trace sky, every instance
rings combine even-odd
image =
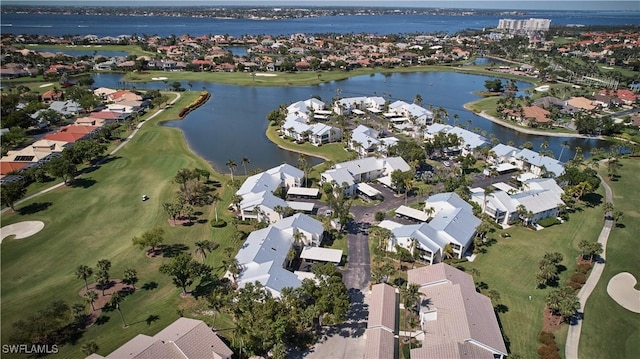
[[[398,0],[394,1],[386,0],[328,0],[324,1],[314,0],[268,0],[262,1],[252,0],[190,0],[174,1],[152,0],[138,0],[133,3],[131,1],[97,0],[36,1],[30,0],[0,0],[0,4],[11,5],[15,4],[36,5],[65,5],[88,6],[182,6],[203,5],[220,6],[226,5],[273,6],[367,6],[402,7],[448,8],[481,9],[543,10],[587,10],[616,11],[623,10],[640,12],[640,0],[620,0],[612,1],[602,0],[598,1],[590,0],[535,1],[505,0],[478,1],[466,0],[434,0],[422,1]]]

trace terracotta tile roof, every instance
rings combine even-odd
[[[596,106],[592,105],[592,101],[586,98],[582,97],[573,97],[567,101],[567,104],[572,106],[575,107],[586,110],[593,110]]]
[[[393,333],[383,329],[384,328],[376,328],[366,330],[366,347],[364,355],[364,359],[370,359],[397,358],[396,351],[396,341]]]
[[[31,163],[29,162],[10,162],[0,161],[0,175],[6,175],[12,172],[17,171],[25,167]]]
[[[203,321],[187,318],[180,318],[152,337],[140,334],[111,353],[106,358],[156,359],[161,358],[224,359],[232,358],[233,353],[215,333]]]
[[[89,113],[89,117],[102,119],[109,120],[114,120],[118,119],[121,115],[121,113],[119,113],[111,111],[100,111],[96,112],[93,112]]]
[[[396,319],[396,306],[397,308],[395,288],[385,283],[380,283],[373,286],[370,297],[369,314],[367,328],[383,327],[394,332]]]
[[[491,348],[492,352],[506,354],[507,352],[491,302],[486,296],[476,292],[473,277],[455,268],[443,263],[428,266],[408,271],[408,283],[415,283],[421,286],[420,291],[429,303],[422,309],[422,313],[431,318],[423,323],[425,338],[423,348],[427,353],[431,347],[438,348],[446,353],[452,350],[462,350],[451,345],[458,343],[473,342],[479,343],[484,348]],[[434,358],[447,356],[421,356]]]
[[[536,122],[540,123],[544,123],[551,122],[551,119],[549,118],[550,112],[540,107],[536,106],[524,106],[523,110],[525,118],[534,118]]]

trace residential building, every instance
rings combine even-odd
[[[338,128],[327,125],[322,123],[308,124],[306,119],[297,115],[289,114],[286,118],[284,123],[281,127],[281,133],[286,136],[294,138],[296,141],[301,142],[307,141],[316,146],[318,146],[329,143],[341,141],[342,139],[342,131]]]
[[[507,351],[492,304],[489,298],[477,292],[472,276],[444,263],[408,270],[408,284],[418,284],[422,300],[420,306],[420,322],[425,337],[421,348],[412,349],[410,354],[413,359],[470,358],[485,359],[506,358]]]
[[[282,219],[281,214],[276,211],[279,206],[283,208],[288,207],[305,211],[309,211],[313,210],[313,203],[286,201],[272,193],[281,187],[284,191],[292,187],[301,187],[304,172],[288,164],[283,164],[264,172],[248,177],[240,188],[236,193],[243,198],[238,206],[243,220],[254,218],[260,221],[265,221],[272,223]]]
[[[491,149],[490,153],[494,153],[488,160],[496,166],[509,163],[521,170],[530,173],[534,177],[542,177],[546,175],[551,175],[555,177],[562,175],[564,172],[564,165],[559,161],[550,157],[543,156],[536,152],[528,149],[520,149],[503,144],[499,144]]]
[[[181,317],[152,337],[141,333],[105,357],[94,353],[86,358],[88,359],[111,358],[124,359],[173,358],[200,359],[230,359],[234,353],[215,332],[215,330],[207,326],[203,321],[189,318]]]
[[[336,114],[341,115],[348,115],[352,113],[363,114],[363,110],[368,110],[372,112],[376,112],[381,111],[384,107],[386,100],[382,97],[377,96],[375,97],[366,97],[355,97],[343,98],[338,100],[333,103],[333,110]],[[361,112],[354,111],[356,110]]]
[[[379,283],[371,286],[371,293],[369,299],[369,314],[367,324],[367,328],[365,332],[366,346],[364,357],[366,359],[393,358],[397,358],[399,349],[397,341],[395,337],[398,333],[397,327],[398,295],[395,288],[385,283]]]
[[[76,115],[82,111],[82,108],[80,104],[72,100],[68,100],[66,101],[54,101],[50,103],[49,108],[50,109],[55,111],[66,117],[70,117]]]
[[[400,100],[390,103],[388,110],[389,113],[397,114],[399,116],[403,116],[410,119],[413,124],[419,126],[423,126],[429,124],[433,121],[433,112],[430,111],[416,104],[410,104]]]
[[[301,286],[303,275],[299,276],[284,268],[289,251],[294,244],[301,246],[319,246],[322,240],[324,230],[323,223],[304,214],[296,214],[270,225],[266,228],[255,231],[250,234],[236,256],[240,271],[238,278],[232,278],[237,284],[239,288],[243,288],[247,283],[259,282],[276,297],[280,295],[282,289],[288,287],[295,288]],[[230,273],[226,273],[228,277],[232,277]]]
[[[473,215],[472,206],[453,192],[430,195],[425,204],[425,212],[432,219],[427,223],[405,225],[389,220],[382,221],[378,226],[390,230],[393,235],[387,246],[388,251],[395,252],[398,245],[412,252],[417,251],[423,261],[432,264],[442,261],[445,256],[445,246],[450,245],[452,252],[451,254],[457,258],[461,258],[467,250],[471,247],[477,228],[482,221]]]
[[[509,189],[500,183],[494,184],[495,190],[486,195],[484,189],[478,188],[472,189],[472,200],[480,205],[484,213],[486,213],[494,220],[498,223],[504,226],[508,225],[523,219],[518,212],[518,207],[523,206],[526,211],[531,213],[527,217],[528,222],[534,224],[543,219],[558,217],[560,210],[560,206],[564,205],[562,198],[563,191],[552,178],[538,178],[525,181],[522,186],[524,190]]]
[[[543,19],[532,18],[528,19],[499,19],[498,29],[508,30],[514,32],[525,31],[523,32],[542,31],[548,31],[550,26],[551,20],[549,19]]]
[[[400,157],[377,158],[373,157],[366,157],[364,158],[336,164],[333,169],[326,171],[321,174],[321,183],[335,183],[336,186],[341,187],[346,184],[344,190],[347,195],[355,195],[359,183],[377,180],[391,188],[391,173],[396,170],[405,172],[410,170],[410,166]]]
[[[424,135],[425,139],[428,140],[433,139],[437,133],[446,134],[452,134],[457,136],[460,140],[460,145],[456,148],[452,148],[446,149],[446,152],[451,153],[460,153],[464,155],[471,152],[477,148],[481,148],[490,144],[490,141],[483,136],[459,127],[436,123],[426,127]]]
[[[399,140],[394,137],[379,138],[379,132],[363,125],[360,125],[353,130],[348,144],[349,148],[356,151],[361,158],[377,151],[383,154],[387,154],[388,148],[396,144]]]

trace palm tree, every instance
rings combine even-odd
[[[451,259],[454,257],[455,253],[454,253],[452,245],[449,243],[447,244],[446,244],[443,250],[443,253],[444,259]]]
[[[305,186],[306,188],[308,183],[307,179],[308,161],[309,156],[305,154],[301,153],[298,158],[298,166],[303,170],[305,181]]]
[[[129,285],[132,285],[135,290],[135,283],[138,281],[137,272],[136,270],[132,268],[127,268],[129,269],[125,269],[123,282]]]
[[[242,162],[241,160],[241,164],[244,168],[245,175],[246,177],[247,173],[246,165],[250,163],[250,161],[248,157],[243,157]]]
[[[403,302],[405,309],[408,314],[414,311],[418,308],[418,301],[420,298],[419,285],[414,283],[410,283],[407,287],[403,288],[403,294],[404,298]]]
[[[202,240],[204,241],[199,241],[195,243],[195,248],[196,246],[195,252],[196,256],[199,252],[202,257],[202,259],[203,263],[206,259],[207,252],[211,252],[214,248],[214,243],[208,240]]]
[[[496,188],[492,186],[488,186],[484,188],[484,194],[483,206],[482,208],[484,214],[486,210],[487,198],[487,197],[493,193],[495,189]]]
[[[95,311],[94,303],[98,300],[99,297],[97,292],[93,291],[87,291],[84,296],[85,300],[91,305],[92,309],[92,311]]]
[[[120,304],[125,298],[123,295],[118,292],[117,292],[112,295],[112,296],[109,303],[113,308],[117,309],[121,317],[122,322],[123,324],[123,328],[129,327],[128,326],[121,310]]]
[[[232,160],[228,160],[226,164],[226,165],[230,170],[231,179],[233,182],[233,172],[236,167],[237,167],[236,163]]]
[[[77,278],[80,279],[84,280],[86,289],[88,290],[88,283],[87,279],[92,276],[94,270],[90,267],[85,265],[79,265],[76,269],[75,273]]]
[[[427,207],[426,209],[425,207],[425,212],[428,216],[430,219],[432,216],[435,212],[435,208],[433,207]]]
[[[220,200],[221,199],[219,195],[217,193],[213,193],[211,196],[211,200],[214,206],[214,210],[216,223],[219,221],[218,216],[217,208],[217,204]]]
[[[296,228],[293,234],[294,244],[294,246],[299,248],[303,242],[304,239],[306,238],[302,232],[297,229]]]

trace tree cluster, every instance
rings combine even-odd
[[[570,319],[580,307],[580,302],[574,290],[569,286],[564,286],[550,292],[546,300],[547,306],[556,314],[563,316],[566,321]]]
[[[9,338],[10,342],[17,344],[40,344],[44,345],[63,344],[72,341],[76,339],[81,328],[83,316],[77,315],[74,308],[67,303],[61,300],[54,300],[48,304],[45,308],[36,312],[25,319],[15,322],[12,327],[12,332]]]
[[[182,289],[182,295],[185,296],[188,294],[187,288],[194,283],[197,278],[202,282],[210,279],[212,268],[202,263],[198,262],[190,255],[186,253],[180,253],[169,262],[161,265],[159,269],[161,273],[171,276],[175,286]]]
[[[539,270],[536,276],[536,280],[539,287],[542,287],[548,285],[557,281],[559,277],[559,266],[563,259],[562,253],[555,252],[553,253],[545,253],[544,257],[540,260],[538,266]]]
[[[346,184],[342,186],[339,186],[335,183],[325,183],[322,188],[323,192],[326,197],[326,201],[329,207],[332,211],[332,218],[337,218],[342,229],[350,220],[350,216],[349,212],[354,199],[348,197],[346,193]]]
[[[208,297],[209,306],[216,312],[224,311],[231,315],[236,326],[232,346],[243,352],[242,356],[270,356],[274,358],[285,358],[290,348],[304,349],[318,340],[315,334],[323,325],[335,325],[344,321],[350,304],[346,289],[340,274],[332,264],[325,264],[314,267],[313,271],[318,281],[304,279],[300,288],[284,288],[279,298],[275,297],[258,282],[248,283],[241,289],[233,291],[227,286],[218,285]]]

